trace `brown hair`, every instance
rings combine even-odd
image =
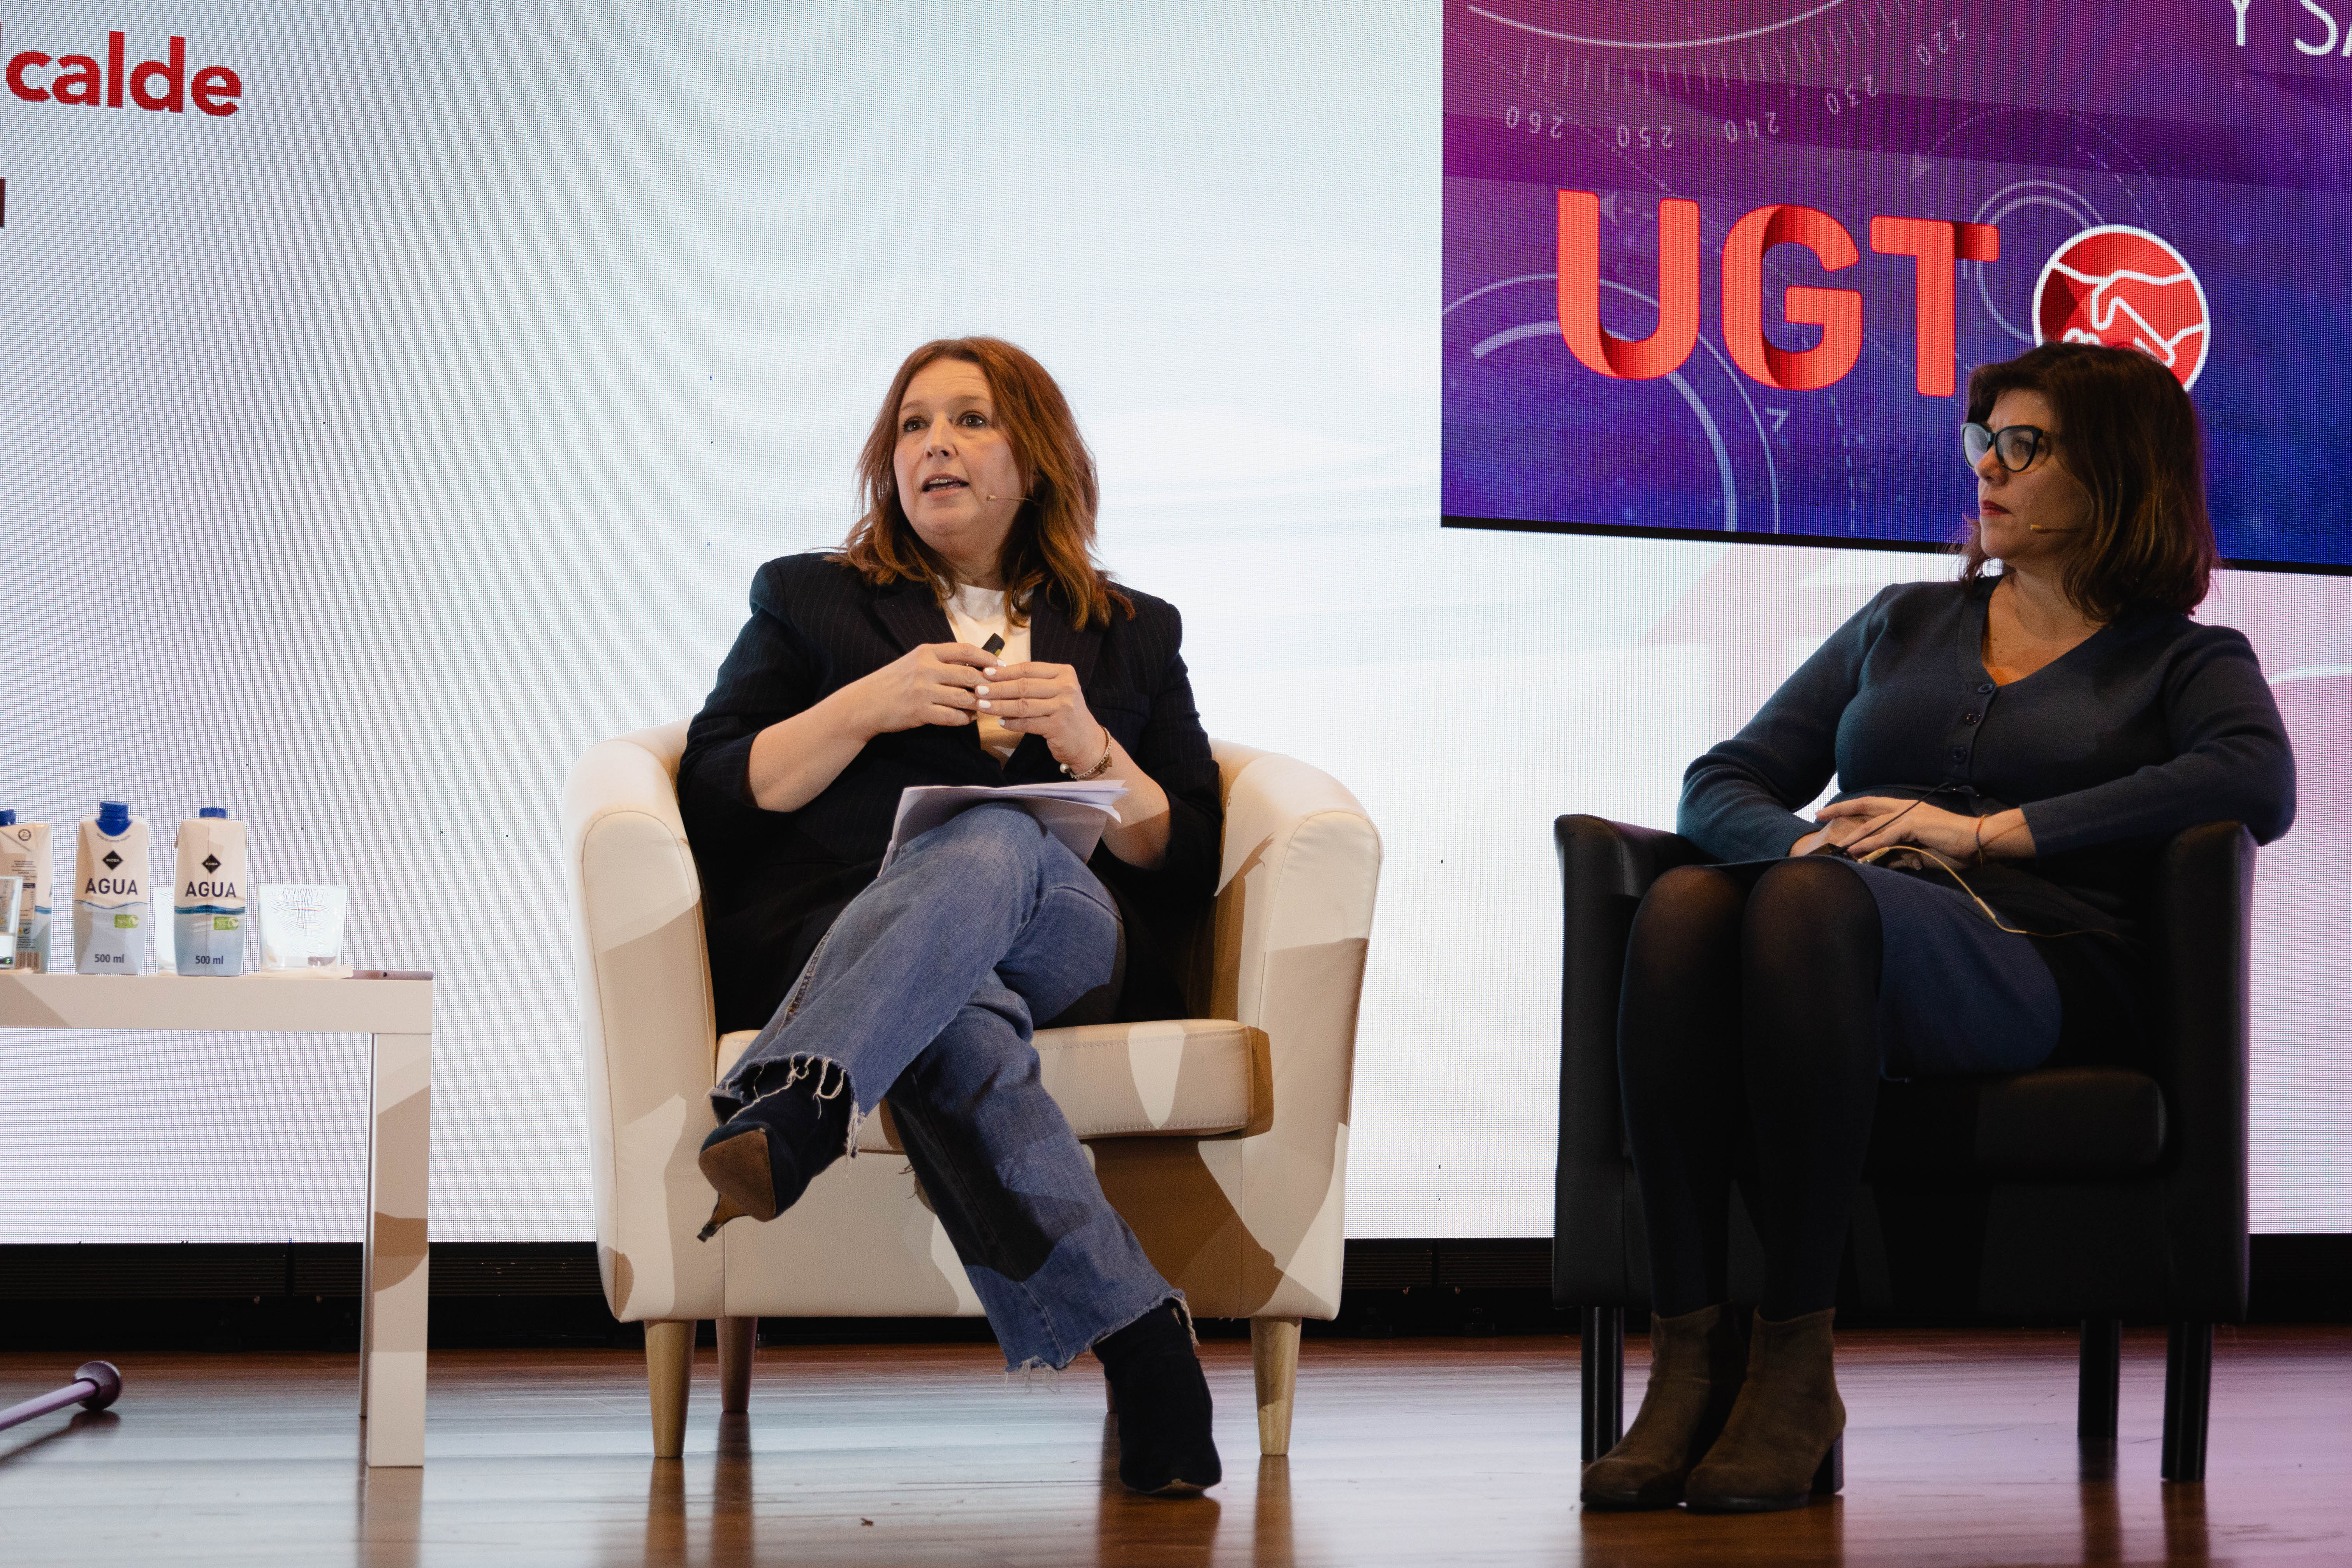
[[[2090,522],[2062,564],[2062,585],[2068,598],[2087,616],[2104,623],[2127,609],[2146,606],[2188,615],[2206,597],[2219,555],[2206,505],[2200,419],[2184,388],[2169,370],[2137,350],[2078,343],[2044,343],[2011,361],[1978,367],[1969,380],[1968,419],[1985,424],[1999,395],[2011,390],[2037,391],[2051,403],[2059,428],[2054,458],[2090,493]],[[1987,576],[1979,520],[1972,519],[1962,541],[1963,580],[1975,584]]]
[[[1055,595],[1077,628],[1109,620],[1114,604],[1132,619],[1134,604],[1093,560],[1097,490],[1096,467],[1065,396],[1048,372],[1026,352],[999,338],[965,337],[930,341],[908,354],[891,383],[856,467],[864,512],[835,559],[853,567],[871,584],[920,579],[943,604],[953,589],[952,573],[911,526],[897,493],[894,466],[901,406],[913,376],[936,361],[951,359],[977,365],[985,378],[1028,494],[1005,538],[1001,566],[1008,616],[1020,625],[1040,589]]]

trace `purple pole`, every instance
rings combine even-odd
[[[0,1411],[0,1429],[5,1429],[70,1405],[79,1404],[90,1411],[101,1410],[114,1402],[121,1390],[121,1375],[111,1363],[97,1360],[78,1368],[76,1381],[59,1389]]]

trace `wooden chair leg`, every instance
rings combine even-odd
[[[1266,1456],[1285,1456],[1288,1453],[1302,1320],[1293,1317],[1255,1317],[1250,1324],[1261,1453]]]
[[[1580,1326],[1582,1411],[1581,1432],[1583,1460],[1594,1461],[1613,1447],[1623,1436],[1623,1352],[1624,1311],[1622,1307],[1583,1309]]]
[[[2161,1475],[2166,1482],[2198,1484],[2205,1479],[2212,1352],[2212,1325],[2208,1322],[2175,1322],[2168,1331]]]
[[[2120,1319],[2084,1319],[2080,1331],[2078,1381],[2078,1444],[2085,1446],[2114,1446],[2118,1436],[2120,1364],[2123,1326]]]
[[[721,1317],[717,1323],[717,1334],[719,1360],[722,1413],[736,1414],[747,1412],[752,1364],[759,1320],[755,1317]]]
[[[644,1325],[655,1457],[661,1459],[681,1458],[689,1393],[696,1321],[649,1321]]]

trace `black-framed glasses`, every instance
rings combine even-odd
[[[2010,426],[1996,431],[1980,423],[1968,422],[1962,427],[1963,448],[1969,468],[1977,468],[1988,451],[1995,452],[2002,467],[2010,472],[2020,472],[2031,467],[2040,454],[2053,446],[2056,434],[2031,425]]]

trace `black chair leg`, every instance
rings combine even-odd
[[[1585,1462],[1594,1461],[1614,1447],[1623,1435],[1623,1308],[1584,1308],[1580,1326],[1581,1348],[1582,1455]]]
[[[2212,1351],[2212,1324],[2175,1322],[2168,1331],[2161,1479],[2168,1482],[2201,1483],[2205,1479]]]
[[[2078,1443],[2085,1447],[2114,1446],[2118,1436],[2119,1392],[2122,1322],[2117,1319],[2085,1319],[2081,1323],[2078,1384]]]

